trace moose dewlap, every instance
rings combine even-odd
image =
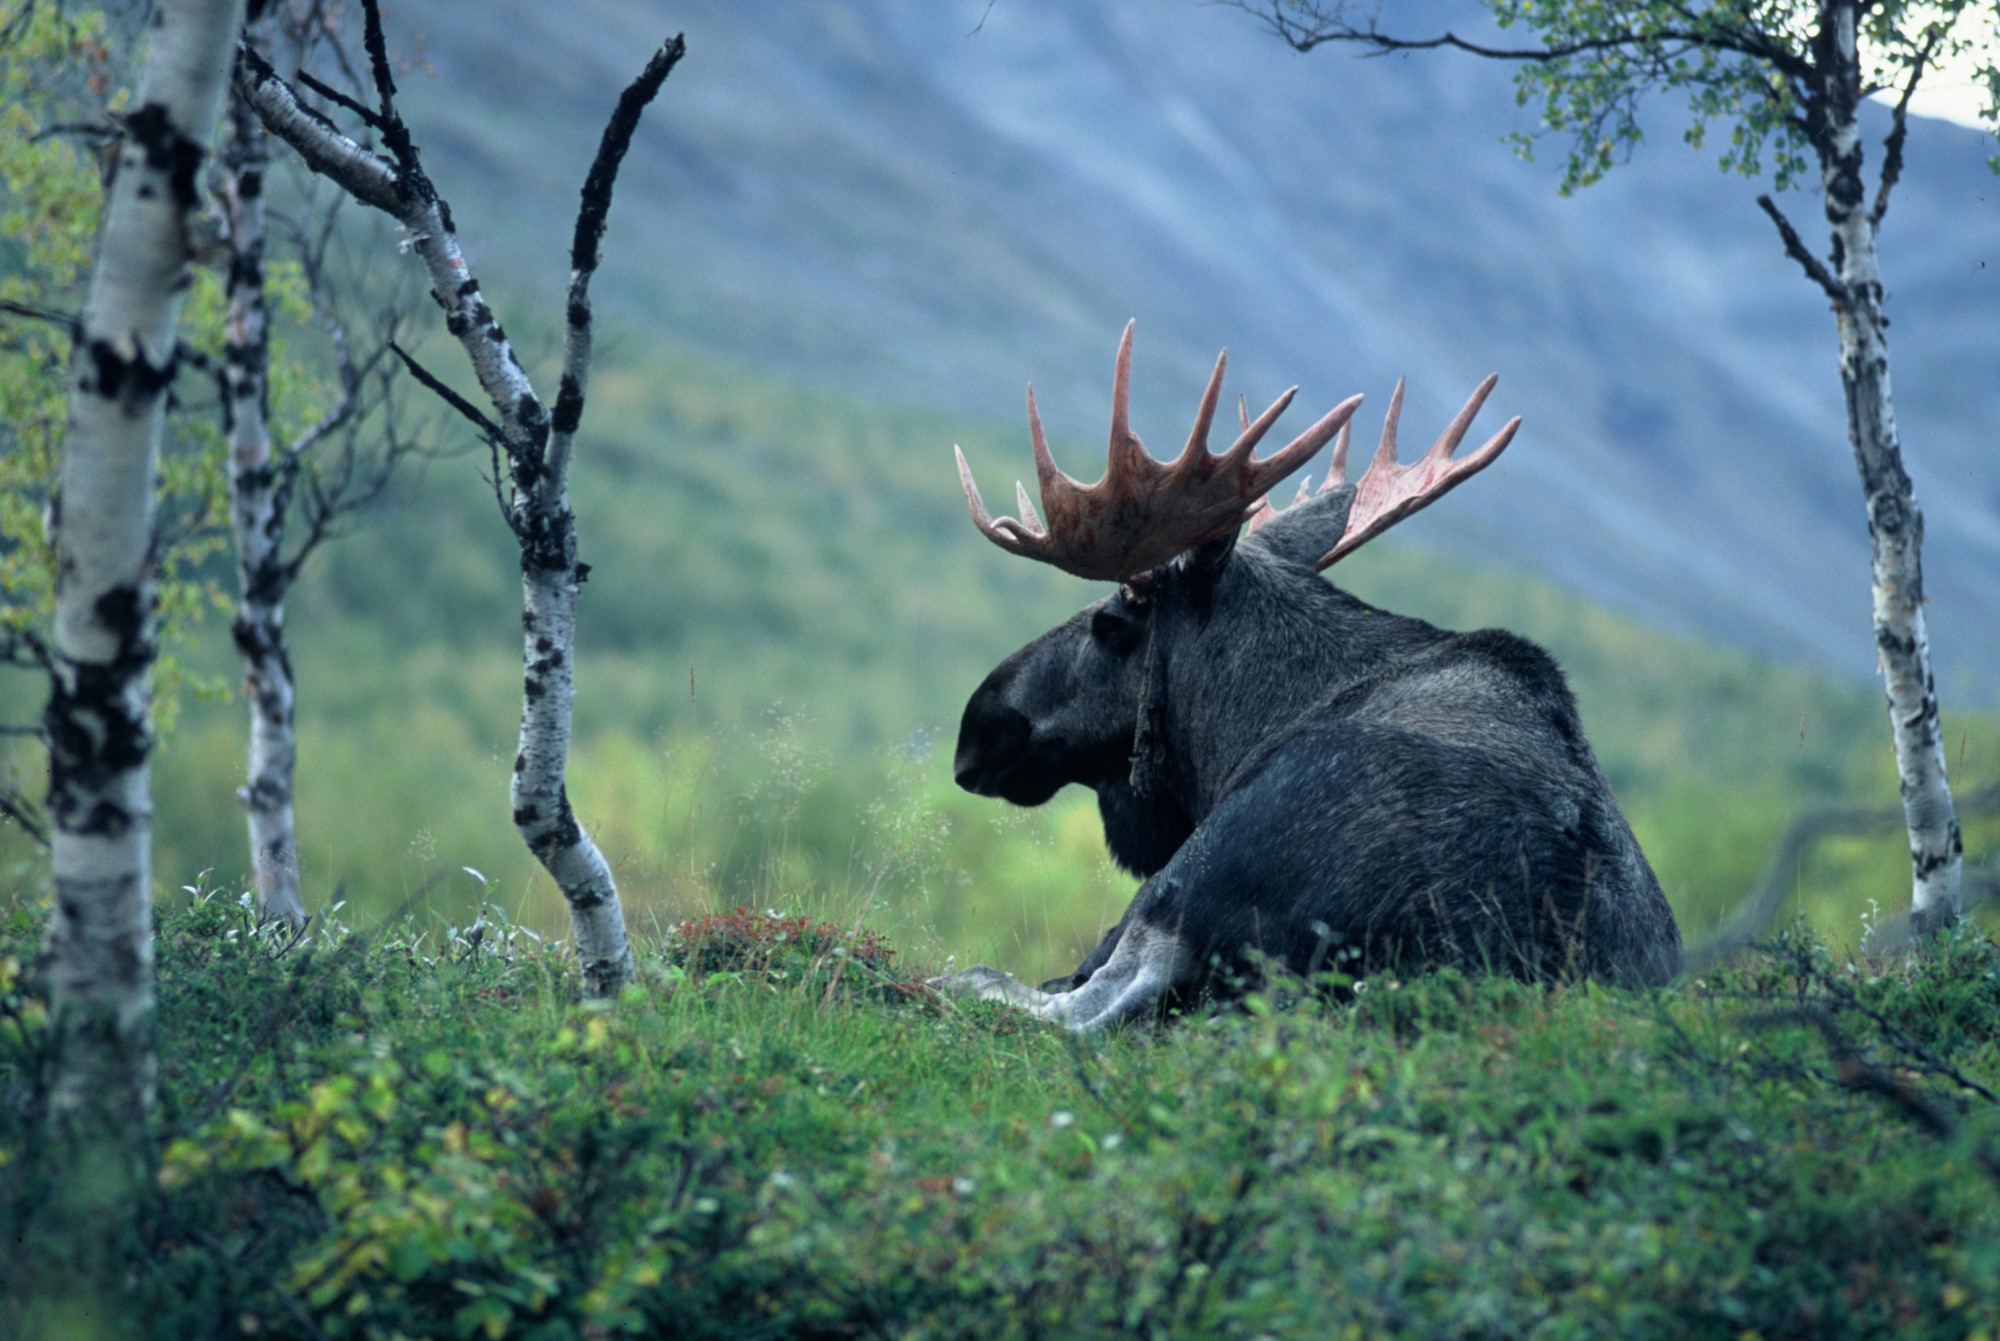
[[[1151,458],[1127,423],[1131,325],[1117,353],[1107,474],[1086,488],[1053,465],[1030,389],[1030,431],[1046,523],[1018,485],[1020,518],[991,516],[960,453],[959,469],[975,525],[1000,547],[1082,576],[1118,582],[1118,589],[1006,658],[975,691],[965,710],[955,760],[956,781],[973,792],[1032,807],[1073,781],[1096,791],[1110,853],[1145,881],[1117,925],[1071,974],[1035,989],[985,966],[939,980],[947,990],[1010,1001],[1075,1029],[1101,1028],[1246,979],[1270,959],[1302,974],[1452,966],[1539,979],[1590,977],[1630,986],[1661,984],[1679,972],[1681,939],[1671,911],[1582,732],[1573,698],[1556,664],[1540,647],[1500,629],[1459,634],[1372,607],[1321,579],[1319,572],[1489,464],[1514,437],[1518,418],[1461,460],[1452,457],[1496,380],[1488,377],[1428,452],[1408,467],[1397,463],[1398,384],[1375,458],[1357,482],[1344,481],[1354,396],[1263,461],[1251,453],[1295,393],[1289,390],[1219,455],[1207,450],[1226,361],[1219,357],[1184,452],[1169,465]],[[1326,483],[1279,512],[1262,499],[1338,434]]]

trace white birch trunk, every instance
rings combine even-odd
[[[58,549],[54,683],[44,718],[49,747],[54,911],[45,952],[57,1033],[49,1109],[53,1118],[130,1122],[150,1107],[153,1089],[150,804],[147,764],[152,744],[148,680],[155,652],[155,473],[160,418],[175,359],[175,327],[200,203],[196,185],[216,121],[242,7],[241,0],[184,0],[159,7],[135,110],[128,115],[71,372],[70,408],[55,530]]]
[[[1884,683],[1913,867],[1912,930],[1919,935],[1956,921],[1961,912],[1961,834],[1949,789],[1926,631],[1921,562],[1923,523],[1902,458],[1893,409],[1877,247],[1878,220],[1863,185],[1859,120],[1860,78],[1853,3],[1833,4],[1822,55],[1826,123],[1817,137],[1839,297],[1835,305],[1850,438],[1866,500],[1872,547],[1872,605],[1874,634]]]
[[[574,816],[565,788],[574,699],[573,656],[576,602],[580,583],[574,534],[567,497],[563,496],[544,514],[550,523],[548,563],[539,563],[523,544],[524,703],[511,791],[514,822],[525,843],[557,883],[569,906],[587,996],[609,996],[633,976],[634,965],[614,878],[606,858]]]
[[[566,770],[572,726],[575,605],[586,567],[578,562],[574,520],[566,490],[567,433],[551,451],[551,420],[488,304],[456,239],[448,209],[422,177],[368,151],[301,109],[288,85],[267,70],[239,69],[237,85],[271,130],[354,197],[396,217],[427,270],[449,331],[459,340],[505,434],[513,489],[508,515],[521,547],[524,600],[524,696],[519,743],[510,790],[514,821],[525,843],[555,881],[570,908],[587,995],[607,996],[633,976],[634,963],[613,875],[603,854],[577,821],[566,795]]]
[[[264,194],[269,151],[262,122],[240,93],[231,98],[223,163],[222,199],[228,224],[230,256],[224,370],[229,446],[231,526],[238,581],[238,607],[231,630],[244,669],[244,694],[250,710],[247,784],[236,793],[244,808],[260,916],[301,928],[307,919],[302,903],[292,802],[296,754],[294,731],[294,683],[284,636],[284,599],[290,580],[282,555],[290,477],[274,459],[268,414],[269,314],[264,278],[266,232]],[[251,23],[245,38],[260,50],[269,50],[275,20],[266,16]]]

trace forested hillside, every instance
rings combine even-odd
[[[1824,295],[1800,273],[1754,201],[1757,185],[1717,171],[1722,145],[1688,149],[1678,100],[1658,99],[1635,162],[1569,200],[1558,197],[1561,144],[1525,164],[1501,140],[1533,126],[1500,64],[1436,53],[1364,61],[1332,49],[1301,57],[1230,5],[885,0],[751,8],[725,0],[669,5],[586,0],[563,6],[411,0],[389,16],[401,50],[422,50],[403,93],[475,249],[554,311],[570,209],[607,97],[665,31],[686,29],[691,51],[623,183],[600,299],[650,345],[674,340],[806,383],[977,418],[1012,420],[1030,378],[1052,418],[1094,448],[1113,342],[1127,318],[1139,319],[1134,401],[1155,435],[1176,433],[1219,346],[1254,401],[1295,382],[1326,405],[1359,390],[1382,406],[1397,375],[1408,375],[1413,424],[1439,423],[1483,375],[1500,373],[1495,411],[1527,418],[1521,446],[1448,514],[1412,527],[1413,544],[1540,574],[1646,623],[1868,679],[1867,549]],[[1929,612],[1945,705],[1995,701],[2000,641],[2000,503],[1990,466],[1991,427],[2000,416],[2000,188],[1989,136],[1919,120],[1881,237],[1900,425],[1926,521]],[[1478,23],[1477,6],[1402,0],[1384,12],[1400,32]],[[1824,244],[1817,202],[1799,191],[1780,193],[1812,244]],[[1868,107],[1871,175],[1888,115]],[[1015,469],[1012,455],[974,455],[981,477]]]

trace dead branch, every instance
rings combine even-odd
[[[1832,274],[1818,257],[1812,253],[1789,220],[1782,212],[1770,194],[1762,192],[1757,198],[1757,203],[1772,220],[1780,234],[1786,253],[1800,265],[1808,277],[1820,287],[1836,305],[1843,303],[1847,297],[1847,290]]]
[[[1829,807],[1798,816],[1788,828],[1755,890],[1725,922],[1721,928],[1684,954],[1684,970],[1690,974],[1703,972],[1751,946],[1770,929],[1795,887],[1796,877],[1808,850],[1823,838],[1885,836],[1904,831],[1905,821],[1900,806],[1888,807]],[[1991,784],[1961,797],[1960,814],[2000,814],[2000,784]],[[1895,942],[1894,927],[1876,932],[1878,945]],[[1968,908],[1979,894],[1969,890]]]

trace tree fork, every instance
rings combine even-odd
[[[576,599],[589,567],[578,561],[574,517],[565,486],[573,435],[581,416],[590,354],[588,289],[617,172],[641,114],[686,49],[678,36],[664,44],[621,98],[603,137],[584,189],[573,260],[561,393],[554,416],[536,394],[460,249],[447,205],[422,170],[419,148],[394,107],[395,91],[376,3],[364,0],[365,42],[380,108],[362,118],[379,131],[394,160],[367,151],[299,102],[291,87],[248,47],[240,52],[236,84],[272,131],[356,199],[385,211],[402,224],[427,268],[448,329],[465,349],[497,420],[488,421],[458,398],[449,398],[505,451],[513,495],[502,504],[522,552],[524,673],[520,742],[510,786],[514,821],[526,845],[558,884],[570,908],[587,993],[607,996],[631,977],[635,967],[609,863],[571,811],[565,783],[574,703],[573,657]]]

